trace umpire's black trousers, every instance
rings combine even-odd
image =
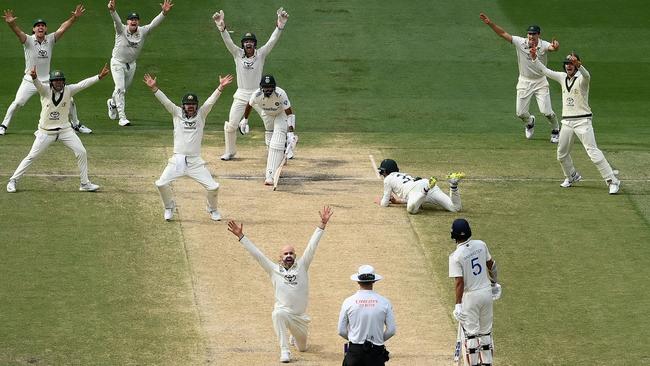
[[[363,344],[348,343],[348,352],[345,355],[342,366],[384,366],[386,361],[389,359],[388,355],[389,353],[383,345],[379,346],[375,345],[368,341]]]

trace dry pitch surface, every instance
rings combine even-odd
[[[274,301],[272,286],[267,275],[227,230],[227,220],[243,221],[245,234],[269,257],[277,258],[282,244],[293,244],[300,256],[319,219],[318,211],[325,204],[333,206],[334,214],[321,241],[310,270],[310,295],[308,312],[312,319],[308,351],[302,353],[292,349],[294,365],[341,365],[344,340],[337,335],[338,316],[341,302],[359,287],[348,278],[362,264],[372,264],[385,279],[376,284],[375,290],[393,301],[398,333],[386,344],[391,353],[390,365],[447,365],[451,363],[455,333],[447,311],[441,307],[440,289],[434,286],[425,255],[403,207],[379,208],[372,200],[382,192],[382,185],[374,173],[368,155],[379,156],[378,152],[350,149],[325,150],[301,148],[285,168],[277,192],[263,185],[262,177],[265,165],[264,149],[240,150],[236,161],[213,163],[218,149],[203,149],[211,170],[221,185],[219,203],[223,218],[222,222],[212,222],[205,210],[204,189],[196,183],[185,179],[173,183],[178,209],[175,217],[183,233],[184,244],[190,265],[194,295],[206,341],[206,364],[233,365],[266,365],[279,363],[279,348],[270,319]]]

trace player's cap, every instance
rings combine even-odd
[[[350,279],[356,282],[375,282],[381,280],[383,277],[380,275],[375,273],[375,269],[369,265],[363,265],[358,268],[358,272],[352,275],[351,275]]]
[[[541,28],[537,25],[530,25],[527,30],[527,33],[530,34],[540,34],[541,32]]]
[[[41,18],[39,18],[34,20],[33,27],[36,27],[38,24],[42,24],[46,26],[47,24],[45,20]]]
[[[58,80],[65,80],[65,76],[63,72],[59,70],[54,70],[50,72],[49,80],[51,81]]]
[[[139,21],[140,17],[139,14],[135,12],[131,12],[127,17],[127,20],[136,19],[138,19]]]
[[[182,99],[182,104],[198,104],[199,102],[197,95],[192,93],[188,93],[184,95]]]

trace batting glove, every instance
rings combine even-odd
[[[222,32],[224,31],[226,27],[224,19],[224,15],[223,10],[219,10],[221,11],[215,13],[213,16],[213,20],[214,20],[216,25],[220,32]]]
[[[491,291],[492,289],[492,297],[493,301],[499,300],[502,294],[502,289],[500,284],[497,283],[493,285]]]
[[[285,26],[289,16],[287,12],[285,11],[284,11],[283,7],[280,7],[277,11],[277,17],[278,15],[277,23],[277,27],[282,30]]]
[[[466,316],[463,312],[462,308],[462,304],[455,304],[455,306],[452,314],[456,320],[460,322],[464,322],[466,320]]]
[[[248,124],[248,120],[247,118],[243,118],[240,122],[239,125],[239,129],[241,134],[244,135],[248,134],[250,131],[249,125]]]

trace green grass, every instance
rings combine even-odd
[[[141,81],[144,72],[156,73],[161,88],[174,101],[191,89],[203,99],[217,86],[219,74],[234,73],[232,62],[209,17],[222,6],[235,40],[251,29],[263,43],[273,30],[275,9],[282,5],[292,14],[287,29],[265,64],[292,100],[303,145],[363,144],[397,160],[404,171],[422,175],[464,170],[470,177],[463,186],[464,215],[471,221],[476,238],[486,240],[499,264],[505,294],[495,307],[496,362],[509,365],[650,364],[650,354],[644,346],[650,324],[644,310],[650,307],[650,292],[645,273],[650,235],[650,136],[648,78],[650,67],[650,31],[646,2],[634,0],[615,3],[546,1],[532,9],[516,1],[410,2],[402,4],[358,1],[264,2],[250,0],[218,4],[206,1],[178,2],[165,22],[152,33],[140,58],[134,83],[127,96],[129,116],[135,125],[126,131],[106,119],[104,102],[114,87],[110,78],[77,95],[80,118],[97,133],[83,138],[90,155],[91,174],[150,174],[152,183],[164,164],[160,157],[172,145],[168,116]],[[0,194],[0,214],[3,264],[0,268],[0,364],[23,364],[197,364],[203,359],[202,338],[178,226],[160,223],[159,199],[151,183],[143,187],[127,187],[122,179],[106,177],[98,179],[108,192],[87,195],[74,192],[76,168],[70,152],[58,145],[31,168],[30,173],[73,175],[61,178],[30,176],[20,182],[20,195]],[[597,172],[578,144],[573,151],[576,164],[587,181],[576,189],[560,190],[561,171],[542,116],[534,141],[524,141],[521,123],[514,116],[516,74],[515,51],[478,20],[481,10],[512,34],[522,34],[528,24],[541,24],[544,37],[558,37],[563,48],[550,56],[550,67],[558,69],[564,55],[575,48],[592,74],[591,98],[597,142],[624,181],[621,195],[608,196]],[[64,70],[70,83],[94,74],[109,60],[113,42],[112,23],[103,2],[94,4],[55,47],[53,66]],[[452,248],[447,229],[456,215],[432,210],[411,218],[425,248],[433,253],[431,264],[450,310],[452,306],[452,285],[447,276],[447,257]],[[7,135],[0,139],[0,173],[6,180],[30,148],[39,109],[35,96],[16,115]],[[21,48],[9,28],[0,29],[0,113],[4,113],[17,89],[24,64]],[[21,2],[9,0],[2,7],[15,9],[21,28],[29,30],[32,18],[45,16],[52,32],[76,5],[70,0]],[[221,122],[226,119],[232,94],[227,92],[211,114],[205,145],[221,147]],[[158,2],[119,1],[120,14],[136,9],[147,23],[158,11]],[[554,110],[560,115],[560,88],[550,81]]]

